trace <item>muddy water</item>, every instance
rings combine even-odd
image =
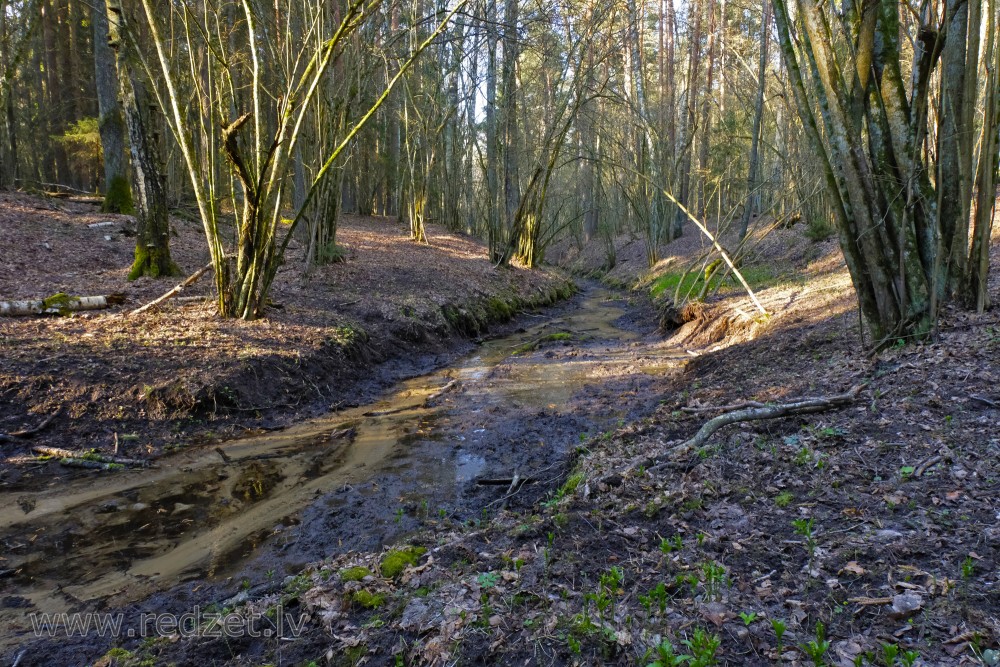
[[[6,576],[0,580],[5,602],[0,609],[0,634],[8,637],[25,630],[27,611],[55,612],[108,599],[121,606],[189,580],[211,580],[233,572],[263,544],[274,541],[275,532],[317,513],[339,516],[346,502],[336,494],[357,487],[378,488],[377,479],[401,497],[427,487],[442,497],[461,495],[480,474],[533,464],[510,445],[551,441],[539,454],[542,460],[574,445],[570,434],[593,421],[596,410],[606,419],[626,414],[614,401],[623,377],[651,377],[647,370],[663,368],[663,357],[636,352],[642,332],[621,324],[628,307],[617,295],[595,286],[553,317],[537,317],[517,333],[484,343],[474,353],[441,370],[405,381],[374,404],[342,411],[280,431],[228,442],[221,449],[194,448],[161,460],[156,468],[87,476],[32,493],[0,494],[0,542]],[[315,531],[327,537],[314,546],[319,552],[344,538],[325,527]],[[611,394],[588,402],[581,395],[582,387],[604,387]],[[549,335],[566,333],[569,340],[548,340]],[[351,530],[342,521],[334,530]]]

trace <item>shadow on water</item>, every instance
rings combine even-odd
[[[79,478],[33,493],[0,494],[0,536],[3,546],[4,594],[20,603],[0,609],[0,627],[23,631],[26,611],[64,611],[68,604],[112,597],[123,605],[184,581],[221,576],[236,569],[277,527],[296,524],[296,515],[322,498],[333,512],[339,507],[337,496],[324,496],[334,489],[362,483],[380,473],[404,476],[415,484],[462,489],[482,473],[488,461],[472,444],[480,433],[456,434],[448,415],[464,409],[483,414],[512,405],[558,412],[589,377],[594,364],[611,364],[639,336],[614,324],[626,312],[613,293],[592,287],[562,316],[542,319],[537,325],[482,344],[474,353],[439,371],[402,382],[376,403],[327,415],[280,431],[228,442],[223,455],[211,448],[194,448],[161,460],[156,468]],[[551,358],[537,348],[554,333],[568,334],[575,343],[600,341],[607,344],[573,357]],[[407,456],[408,449],[416,442],[438,448],[432,456]]]

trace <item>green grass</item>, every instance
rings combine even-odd
[[[703,272],[697,270],[693,270],[685,274],[678,272],[666,273],[656,278],[650,286],[650,293],[655,298],[665,293],[670,296],[677,292],[680,285],[679,293],[682,298],[686,296],[696,297],[705,284]],[[775,280],[775,276],[770,268],[765,266],[750,266],[739,269],[749,285],[754,289],[772,284]],[[719,286],[726,267],[719,265],[710,278],[708,293]],[[724,287],[741,288],[739,282],[731,271],[725,282]]]

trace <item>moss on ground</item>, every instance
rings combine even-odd
[[[415,565],[417,561],[427,550],[422,547],[407,547],[402,549],[389,551],[383,557],[380,565],[382,576],[389,578],[394,578],[401,573],[406,567]]]

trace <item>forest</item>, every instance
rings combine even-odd
[[[619,664],[628,665],[1000,665],[1000,463],[998,182],[1000,170],[1000,0],[0,0],[0,584],[0,663],[23,665]]]

